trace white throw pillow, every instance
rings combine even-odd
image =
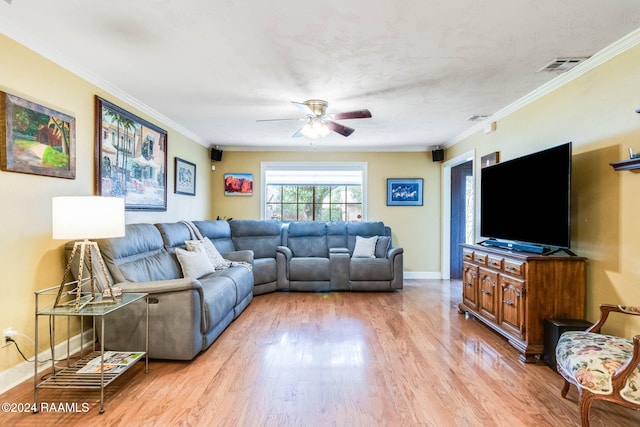
[[[215,246],[210,240],[209,238],[205,237],[200,240],[189,240],[185,241],[186,249],[189,251],[196,251],[200,250],[204,251],[207,255],[211,263],[215,269],[228,268],[231,264],[229,260],[224,259]]]
[[[182,268],[184,278],[191,278],[198,279],[207,274],[213,273],[215,269],[206,253],[202,250],[188,251],[180,248],[176,248],[176,256]]]
[[[375,258],[375,252],[378,236],[374,236],[369,238],[364,238],[360,236],[356,236],[356,241],[352,257],[359,258]]]

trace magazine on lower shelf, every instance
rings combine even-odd
[[[76,372],[80,374],[94,374],[103,372],[101,369],[104,365],[104,373],[117,373],[122,372],[128,368],[132,364],[139,360],[144,354],[144,352],[126,352],[106,351],[104,354],[104,364],[102,364],[102,358],[99,356],[91,360],[83,367]]]

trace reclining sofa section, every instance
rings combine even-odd
[[[221,252],[242,251],[253,251],[254,296],[278,290],[313,291],[349,290],[368,291],[388,291],[403,288],[403,249],[391,247],[391,229],[380,222],[300,222],[284,223],[274,220],[233,220],[228,223],[224,221],[193,221],[202,235],[209,238]],[[353,257],[357,236],[365,238],[378,237],[374,257]]]
[[[192,239],[189,228],[183,223],[161,224],[128,224],[124,237],[98,240],[98,243],[113,283],[125,292],[144,292],[149,294],[149,357],[160,359],[189,360],[210,346],[231,322],[240,314],[253,298],[253,275],[248,268],[241,266],[218,270],[199,278],[185,278],[175,254],[176,248],[185,246],[185,241]],[[106,348],[126,351],[144,348],[144,301],[139,301],[110,314],[104,340]],[[252,253],[247,251],[223,253],[228,259],[252,263]]]
[[[340,290],[389,291],[403,288],[403,248],[391,248],[391,230],[381,222],[304,222],[287,224],[272,220],[237,220],[229,221],[193,221],[199,232],[210,240],[224,258],[252,265],[251,270],[243,265],[213,271],[198,278],[185,278],[175,251],[185,248],[185,241],[195,238],[186,223],[128,224],[125,237],[103,239],[98,241],[112,283],[127,292],[149,292],[149,352],[151,358],[160,359],[189,360],[210,346],[224,330],[249,304],[253,296],[278,290],[323,291]],[[108,319],[109,326],[103,338],[106,348],[127,351],[144,347],[144,302],[140,301],[113,312]],[[357,239],[376,237],[375,252],[367,257],[353,257]]]
[[[276,258],[278,277],[278,288],[303,291],[346,290],[375,291],[388,291],[403,288],[403,248],[391,248],[391,230],[381,222],[296,222],[283,228],[283,244],[277,248]],[[362,257],[354,256],[357,241],[357,237],[366,238],[377,238],[374,251],[370,256]]]

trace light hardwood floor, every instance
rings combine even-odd
[[[391,293],[275,293],[256,297],[246,310],[207,351],[190,362],[151,361],[149,374],[145,374],[141,362],[107,388],[105,414],[99,414],[99,393],[94,391],[63,392],[55,390],[41,390],[40,399],[52,406],[72,402],[89,404],[87,413],[0,414],[0,424],[17,426],[44,425],[275,426],[580,426],[576,390],[572,387],[567,399],[560,398],[561,377],[543,364],[523,364],[518,361],[518,353],[503,339],[476,321],[456,312],[460,296],[460,282],[432,280],[406,280],[404,290]],[[640,413],[597,401],[592,411],[592,426],[623,426],[640,425]],[[0,396],[2,402],[33,402],[33,382],[29,381]]]

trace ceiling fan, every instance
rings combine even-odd
[[[303,118],[294,118],[272,119],[257,120],[258,122],[269,121],[294,120],[302,121],[306,122],[303,127],[296,132],[292,137],[299,137],[304,136],[315,139],[327,136],[332,131],[346,137],[350,136],[356,129],[335,122],[334,120],[340,120],[364,118],[372,118],[371,111],[365,109],[342,113],[328,114],[326,112],[328,105],[327,101],[316,99],[312,99],[302,102],[297,102],[293,101],[291,102],[307,116]]]

